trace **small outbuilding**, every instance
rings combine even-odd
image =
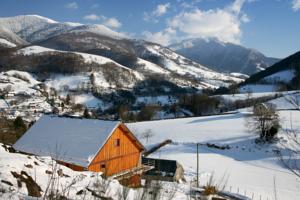
[[[62,164],[75,170],[80,171],[87,170],[97,172],[103,172],[105,176],[109,176],[123,174],[128,171],[132,172],[142,166],[141,161],[141,155],[145,148],[125,125],[119,121],[110,121],[94,119],[87,119],[67,117],[52,115],[43,115],[12,147],[21,152],[42,156],[50,156]]]
[[[155,167],[150,170],[146,171],[141,177],[147,181],[157,180],[161,181],[176,182],[184,181],[185,180],[184,175],[184,170],[182,166],[175,160],[171,160],[152,158],[142,157],[142,164],[147,165],[153,166]]]

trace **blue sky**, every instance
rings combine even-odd
[[[135,38],[141,38],[166,45],[188,38],[194,38],[198,37],[207,38],[213,37],[225,42],[232,42],[248,47],[257,49],[267,55],[282,58],[300,50],[300,0],[0,0],[1,4],[0,11],[0,16],[4,17],[28,14],[36,14],[44,16],[60,22],[77,22],[87,24],[104,24],[117,31],[125,33]]]

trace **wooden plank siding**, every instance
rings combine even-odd
[[[102,148],[97,154],[93,160],[90,164],[88,168],[89,171],[102,172],[107,176],[110,176],[135,167],[139,166],[141,161],[140,157],[142,149],[137,145],[136,141],[130,134],[127,130],[120,125],[120,126],[115,129],[113,133]],[[117,138],[119,141],[119,147],[117,144]]]
[[[75,171],[84,171],[87,169],[81,166],[76,165],[64,162],[65,161],[61,161],[57,160],[57,164],[58,163],[65,166],[70,168]]]

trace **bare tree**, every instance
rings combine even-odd
[[[148,143],[149,139],[153,137],[154,135],[150,129],[145,130],[142,134],[141,137],[146,140],[146,143]]]
[[[280,121],[279,116],[274,106],[270,104],[261,103],[263,104],[261,104],[255,105],[253,109],[253,115],[249,118],[247,120],[247,126],[254,131],[258,133],[260,137],[260,141],[265,142],[271,142],[277,133],[280,126]]]
[[[249,100],[253,95],[253,90],[252,92],[251,88],[247,88],[246,91],[247,99]]]
[[[299,100],[298,95],[292,94],[294,95],[287,95],[285,96],[285,100],[291,104],[294,108],[294,109],[299,110],[300,110],[300,98]]]

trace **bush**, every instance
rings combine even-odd
[[[137,121],[147,121],[152,119],[155,114],[160,108],[159,106],[153,105],[147,105],[145,106],[144,106],[138,114],[137,117]]]
[[[250,119],[247,124],[252,129],[258,133],[260,137],[260,141],[265,142],[270,142],[273,140],[277,133],[280,127],[279,115],[276,110],[274,106],[264,103],[262,103],[255,106],[254,105],[253,111],[253,115]]]
[[[199,116],[202,115],[207,114],[211,114],[215,113],[217,108],[219,104],[219,100],[215,98],[209,96],[205,94],[192,94],[194,95],[184,94],[186,95],[181,95],[179,101],[179,106],[187,109],[194,113],[194,114]]]
[[[211,185],[206,185],[208,186],[204,186],[204,188],[203,195],[207,196],[217,194],[218,192],[216,187]]]
[[[18,116],[14,121],[14,125],[15,129],[22,129],[20,128],[26,129],[26,126],[22,118],[23,117]]]

